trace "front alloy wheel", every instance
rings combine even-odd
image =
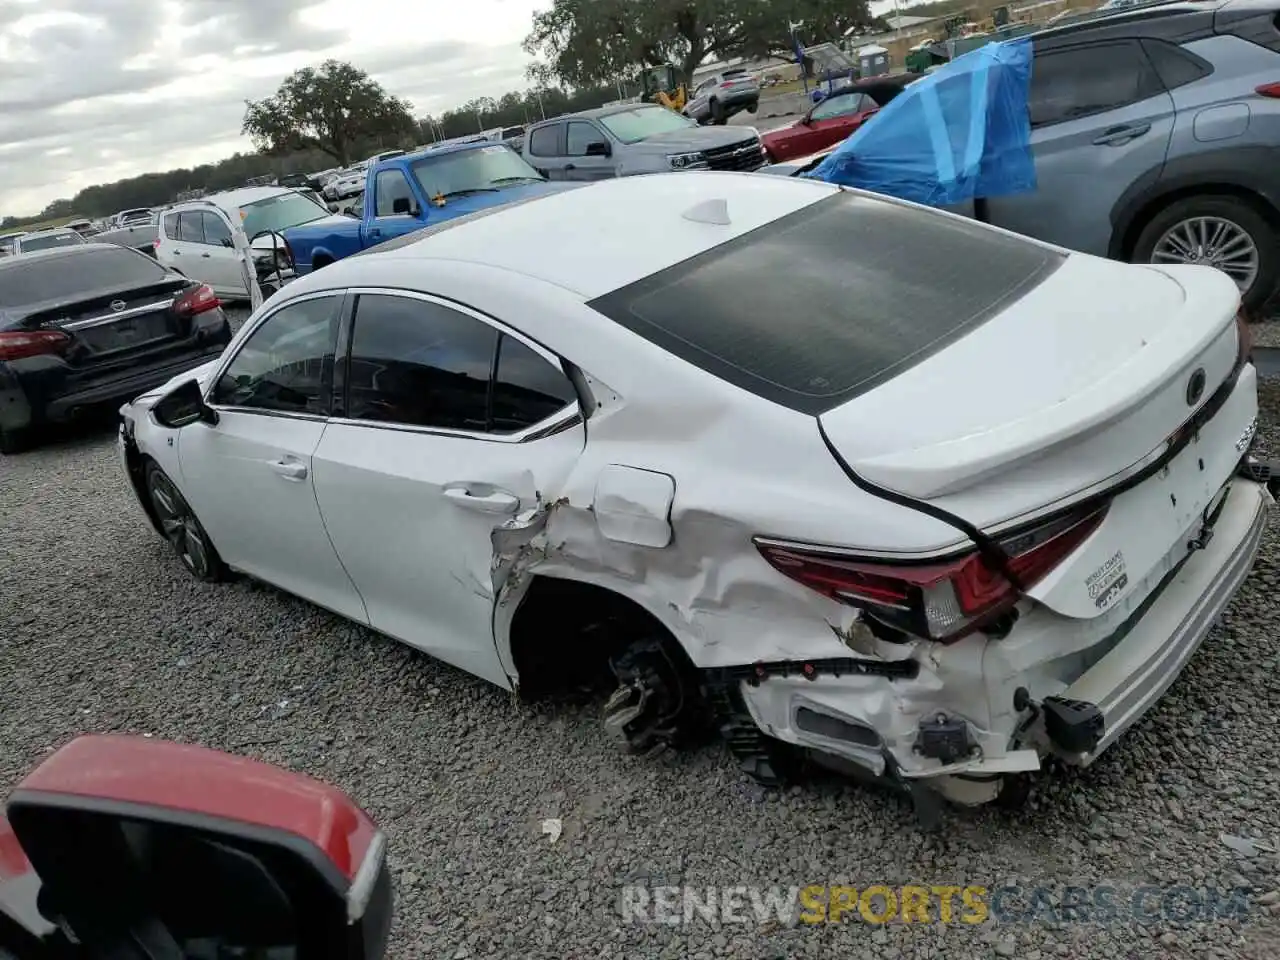
[[[211,582],[223,579],[226,569],[219,555],[190,507],[164,472],[152,462],[147,469],[147,491],[161,530],[186,568],[196,579]]]

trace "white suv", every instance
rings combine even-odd
[[[287,228],[330,216],[329,211],[309,195],[294,189],[274,187],[255,187],[215,194],[197,200],[176,204],[163,212],[160,218],[155,245],[156,259],[164,265],[211,286],[220,298],[235,300],[249,298],[248,278],[233,238],[233,224],[243,228],[253,253],[254,265],[258,274],[274,273],[277,261],[280,272],[288,276],[288,256],[282,233]]]

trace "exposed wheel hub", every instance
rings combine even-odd
[[[680,722],[686,703],[686,695],[680,672],[657,640],[645,640],[633,644],[620,656],[609,661],[619,685],[604,707],[604,724],[607,731],[630,753],[653,754],[677,743],[685,733]]]

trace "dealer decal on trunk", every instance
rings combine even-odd
[[[1096,570],[1087,577],[1085,582],[1090,597],[1099,609],[1107,609],[1123,592],[1128,583],[1125,561],[1121,551],[1117,551]]]

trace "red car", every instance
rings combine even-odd
[[[792,125],[767,132],[761,138],[770,161],[776,163],[815,153],[844,140],[880,109],[880,105],[869,94],[856,90],[837,92],[818,103],[803,117]]]
[[[813,107],[807,114],[793,125],[763,134],[762,141],[772,163],[777,163],[818,153],[843,141],[881,108],[885,106],[919,76],[912,74],[899,74],[862,79],[836,91]]]

